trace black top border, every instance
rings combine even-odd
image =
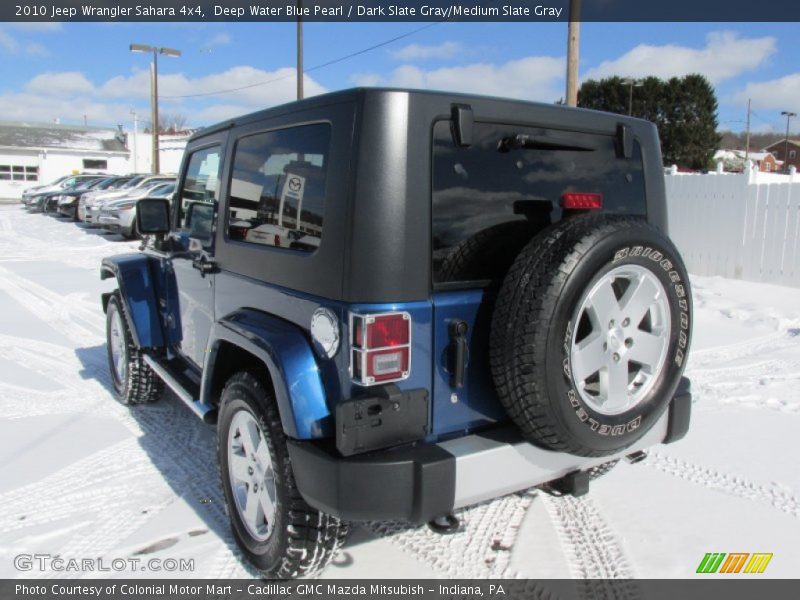
[[[302,13],[297,13],[298,0],[136,0],[14,0],[0,3],[0,21],[17,22],[283,22],[296,21],[299,14],[305,22],[566,22],[570,20],[570,0],[301,0]],[[800,3],[796,0],[774,0],[764,3],[755,3],[751,0],[581,0],[580,22],[800,22]]]

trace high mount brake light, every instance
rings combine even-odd
[[[603,206],[603,195],[599,193],[584,193],[568,192],[561,195],[561,205],[564,209],[587,210],[601,209]]]
[[[409,376],[410,366],[411,319],[409,314],[404,312],[369,314],[350,314],[351,372],[353,380],[364,386],[403,380]]]

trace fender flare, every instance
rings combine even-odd
[[[139,348],[159,347],[165,345],[155,292],[155,284],[150,269],[148,257],[141,253],[132,253],[103,258],[101,265],[101,279],[116,278],[125,315],[131,334],[133,343]],[[102,294],[103,311],[106,311],[110,294]]]
[[[214,385],[214,365],[222,340],[238,347],[259,359],[268,369],[272,382],[284,432],[290,437],[297,439],[312,439],[326,436],[331,430],[331,414],[326,402],[326,394],[314,353],[302,330],[289,322],[253,309],[241,309],[217,321],[212,328],[210,337],[213,341],[205,366],[201,390],[201,402],[212,404],[211,391]]]

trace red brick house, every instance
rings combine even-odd
[[[788,157],[784,156],[787,144],[785,140],[781,140],[770,145],[765,148],[765,151],[773,154],[776,160],[785,164],[788,160],[788,166],[794,166],[800,170],[800,140],[794,140],[790,139],[788,142]]]

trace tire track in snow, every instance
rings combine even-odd
[[[763,355],[788,349],[793,350],[800,346],[800,338],[796,335],[789,334],[789,330],[794,331],[792,327],[780,333],[723,346],[697,350],[690,350],[690,357],[687,366],[687,373],[705,372],[709,371],[713,372],[719,370],[720,366],[738,359],[753,358],[763,360]]]
[[[121,421],[138,437],[139,447],[131,448],[131,453],[145,459],[149,468],[136,476],[152,474],[160,481],[169,481],[175,496],[189,494],[208,508],[206,518],[211,518],[220,528],[228,525],[215,468],[216,458],[213,441],[207,439],[197,443],[205,427],[181,404],[174,399],[129,410],[115,402],[102,384],[108,385],[109,379],[105,366],[92,361],[92,374],[100,381],[76,379],[75,375],[83,366],[69,350],[50,344],[57,356],[47,366],[49,375],[56,371],[71,392],[85,394],[89,386],[100,401],[99,405]],[[94,310],[85,305],[76,313],[89,327],[74,322],[75,314],[63,309],[64,297],[42,286],[19,277],[0,267],[0,289],[4,289],[19,303],[79,346],[89,347],[104,343],[104,321],[99,301]],[[114,516],[123,506],[144,502],[148,496],[130,493],[132,488],[140,489],[141,481],[130,480],[120,473],[115,485],[89,494],[95,502],[95,497],[110,498],[116,503],[116,508],[107,512]],[[10,357],[34,367],[39,357],[48,355],[41,343],[29,340],[22,342],[23,352]],[[112,526],[104,534],[105,547],[116,547],[128,533]],[[236,550],[232,536],[228,535],[222,557],[229,557]],[[33,485],[26,493],[36,494],[39,487],[50,486],[45,482]],[[225,558],[225,572],[234,572],[228,565],[229,559]],[[79,466],[79,472],[96,467]],[[74,477],[73,469],[67,468],[68,477]],[[90,478],[94,487],[99,485],[95,478]],[[148,511],[151,517],[156,512]]]
[[[511,552],[524,517],[534,498],[535,493],[521,493],[511,495],[477,506],[460,510],[455,513],[461,522],[461,528],[457,533],[446,535],[436,534],[426,526],[415,527],[402,522],[371,522],[366,525],[367,529],[398,546],[404,551],[447,577],[465,579],[495,577],[513,577],[517,574],[510,571]]]
[[[646,460],[642,464],[698,485],[723,492],[734,496],[767,504],[775,509],[795,517],[800,517],[800,499],[789,486],[776,482],[758,483],[736,474],[724,472],[715,468],[694,464],[681,459],[656,452],[651,452]]]
[[[632,580],[635,575],[630,562],[621,544],[607,523],[594,501],[585,497],[576,498],[571,496],[552,497],[544,495],[543,498],[545,507],[550,514],[562,543],[562,547],[569,559],[573,577],[585,580],[578,586],[584,598],[615,600],[635,600],[643,597],[639,584]],[[607,581],[620,579],[629,581]]]

